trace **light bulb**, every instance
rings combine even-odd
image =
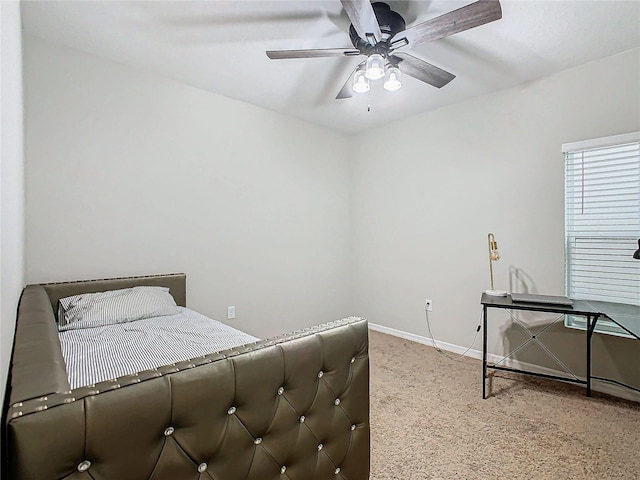
[[[353,91],[357,93],[365,93],[369,91],[370,87],[369,82],[365,75],[365,71],[359,70],[354,73],[353,87]]]
[[[491,250],[490,257],[490,258],[492,261],[496,261],[500,259],[500,255],[498,251],[496,250]]]
[[[384,60],[381,54],[375,53],[369,56],[366,62],[366,70],[365,74],[368,79],[372,80],[376,80],[381,78],[385,76],[384,69]]]
[[[384,89],[388,91],[396,91],[402,87],[401,78],[401,73],[399,69],[395,66],[387,67],[387,71],[384,85]]]

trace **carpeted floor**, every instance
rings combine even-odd
[[[584,388],[560,382],[496,372],[492,380],[491,395],[486,401],[481,398],[481,361],[465,358],[457,361],[437,352],[435,348],[370,331],[371,395],[371,480],[476,479],[640,479],[640,404],[595,393],[593,398],[586,398]],[[456,359],[455,354],[444,352]]]

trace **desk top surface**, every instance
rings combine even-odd
[[[511,295],[501,296],[491,296],[483,292],[481,302],[482,304],[491,307],[507,309],[525,310],[545,312],[556,313],[575,314],[584,316],[599,313],[593,309],[593,307],[586,302],[581,300],[573,300],[573,305],[569,306],[567,305],[544,303],[513,302]]]
[[[574,300],[572,306],[535,303],[513,302],[510,295],[504,296],[491,296],[484,293],[482,295],[481,304],[490,307],[507,309],[524,310],[564,314],[571,314],[585,316],[602,316],[606,317],[640,340],[640,306],[636,306],[609,302],[581,300]]]
[[[635,306],[626,304],[598,301],[585,301],[591,306],[600,313],[603,314],[609,319],[640,340],[640,306]]]

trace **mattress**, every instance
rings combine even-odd
[[[63,331],[59,333],[62,352],[65,362],[70,385],[72,389],[81,387],[173,363],[198,357],[230,348],[254,342],[257,338],[184,307],[179,307],[180,314],[151,318],[112,325]]]

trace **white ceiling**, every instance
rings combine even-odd
[[[406,76],[403,88],[393,93],[383,90],[381,81],[376,82],[369,93],[338,101],[334,98],[354,68],[365,57],[269,60],[265,50],[352,47],[347,33],[349,21],[339,0],[269,1],[48,1],[22,1],[24,32],[51,42],[94,54],[119,63],[140,68],[213,92],[345,132],[354,132],[509,87],[640,46],[640,1],[535,1],[513,0],[502,1],[503,19],[412,49],[412,54],[455,74],[457,78],[440,90]],[[408,27],[466,5],[472,1],[400,1],[388,0],[388,4],[405,18]]]

